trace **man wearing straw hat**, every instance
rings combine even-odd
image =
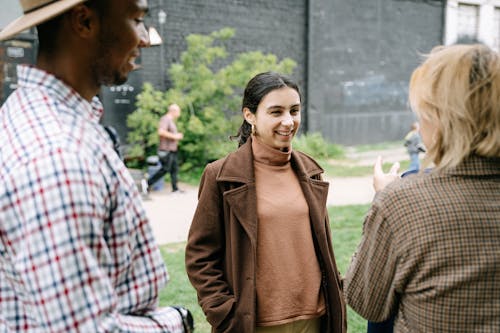
[[[25,14],[0,31],[0,40],[5,40],[30,27],[38,26],[39,50],[36,67],[20,66],[18,70],[18,89],[12,93],[0,110],[0,332],[184,332],[181,316],[174,308],[157,308],[158,293],[168,280],[168,275],[155,241],[138,192],[130,175],[113,148],[113,144],[99,122],[103,109],[96,96],[102,84],[122,84],[133,69],[141,48],[149,45],[149,39],[143,21],[147,8],[147,0],[19,0]]]

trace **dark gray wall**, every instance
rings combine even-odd
[[[421,58],[419,54],[429,52],[432,47],[442,42],[443,8],[441,1],[354,0],[310,0],[309,71],[309,131],[320,131],[333,142],[345,144],[370,143],[401,139],[408,130],[413,117],[407,106],[408,81],[412,71],[418,64]]]

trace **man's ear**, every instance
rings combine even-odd
[[[70,10],[68,14],[71,26],[74,32],[78,34],[82,38],[88,38],[93,36],[97,34],[99,22],[98,18],[98,14],[93,10],[86,6],[82,4],[76,6]]]
[[[255,122],[255,114],[251,112],[249,108],[246,107],[242,109],[244,119],[250,124],[254,124]]]

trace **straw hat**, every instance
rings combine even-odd
[[[2,30],[0,32],[0,41],[10,38],[23,31],[29,28],[42,23],[58,15],[63,13],[78,4],[87,0],[19,0],[23,9],[24,15],[18,18],[9,24]]]

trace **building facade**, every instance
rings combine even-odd
[[[418,65],[421,53],[429,52],[432,47],[442,43],[444,22],[444,1],[357,0],[353,1],[335,0],[220,0],[212,2],[197,0],[149,0],[151,8],[151,23],[164,39],[164,45],[143,51],[145,77],[156,86],[168,88],[169,84],[165,69],[178,60],[182,51],[186,49],[185,38],[189,33],[208,33],[228,26],[236,29],[236,36],[228,43],[227,48],[230,53],[258,50],[276,54],[279,58],[290,57],[298,63],[294,76],[304,92],[304,109],[303,128],[309,132],[320,132],[332,142],[344,144],[358,144],[402,139],[414,119],[407,106],[408,81],[412,70]],[[162,23],[160,12],[166,13],[166,20]]]
[[[407,133],[414,118],[407,105],[408,83],[411,73],[421,60],[421,54],[429,52],[434,46],[442,43],[444,15],[444,6],[442,1],[359,0],[354,1],[332,0],[310,0],[309,61],[308,131],[320,131],[333,142],[345,144],[362,144],[386,141],[399,140]]]
[[[445,44],[450,44],[457,40],[479,40],[500,52],[500,0],[448,0],[446,6],[446,21],[444,35]]]
[[[37,42],[34,28],[23,33],[8,41],[0,42],[0,103],[1,105],[11,92],[17,88],[17,73],[16,68],[17,64],[28,63],[33,64],[36,58]],[[22,14],[22,11],[19,5],[15,3],[14,4],[9,0],[0,0],[1,7],[0,14],[0,31],[9,22]],[[7,6],[7,1],[10,3]]]
[[[225,45],[230,54],[256,50],[277,55],[279,59],[289,57],[296,61],[297,67],[293,76],[304,92],[304,131],[320,132],[332,142],[348,145],[400,140],[408,130],[414,118],[407,105],[408,83],[412,71],[420,63],[423,55],[439,44],[450,44],[463,39],[478,40],[498,49],[500,42],[500,0],[302,0],[220,0],[214,1],[192,0],[149,0],[150,12],[147,23],[156,29],[163,40],[163,44],[143,50],[141,59],[143,70],[132,73],[129,81],[124,86],[104,88],[101,94],[106,109],[103,122],[115,126],[123,140],[126,136],[126,116],[134,110],[134,101],[144,82],[151,82],[157,89],[168,89],[170,85],[167,69],[179,59],[186,46],[185,38],[192,33],[206,34],[227,27],[235,28],[236,35]],[[4,19],[0,15],[0,29]]]

